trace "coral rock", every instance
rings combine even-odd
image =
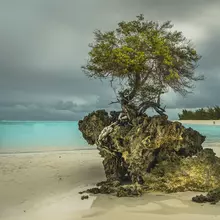
[[[130,120],[119,120],[119,112],[111,112],[110,117],[105,110],[100,110],[90,114],[79,122],[79,128],[85,138],[89,144],[96,144],[100,154],[104,158],[103,163],[107,181],[100,185],[100,188],[96,187],[96,192],[116,194],[118,196],[135,196],[140,195],[145,191],[159,190],[166,192],[187,191],[185,190],[204,191],[211,190],[220,186],[220,160],[211,149],[207,149],[203,150],[202,145],[206,137],[191,128],[185,128],[181,123],[168,121],[167,116],[159,116],[149,117],[146,115],[139,116]]]

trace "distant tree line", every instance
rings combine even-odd
[[[213,106],[215,107],[202,108],[198,109],[195,111],[188,110],[184,109],[182,112],[182,114],[178,114],[179,118],[179,120],[220,120],[220,107],[218,106]]]

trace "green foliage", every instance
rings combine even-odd
[[[157,102],[158,96],[168,91],[169,87],[180,94],[185,95],[193,88],[193,81],[202,80],[202,76],[196,77],[194,71],[197,66],[197,62],[201,57],[196,51],[189,41],[183,36],[181,32],[170,30],[173,26],[169,20],[161,24],[151,21],[145,21],[143,15],[139,15],[136,20],[127,22],[123,21],[118,24],[118,28],[113,31],[102,32],[98,30],[94,32],[95,36],[94,43],[90,44],[89,61],[82,68],[88,76],[101,79],[104,78],[110,79],[111,85],[114,81],[119,79],[121,83],[119,90],[123,95],[125,91],[129,91],[126,99],[138,106],[147,101],[152,101]],[[125,96],[119,96],[122,101]]]
[[[179,118],[179,120],[220,120],[220,107],[218,106],[214,106],[216,107],[209,107],[206,109],[204,109],[202,108],[195,111],[194,112],[189,110],[184,110],[183,109],[182,114],[178,114]]]

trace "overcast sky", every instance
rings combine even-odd
[[[114,94],[108,84],[104,84],[97,80],[89,80],[80,69],[86,61],[89,49],[88,44],[93,41],[93,30],[98,29],[106,31],[115,29],[119,21],[136,19],[137,15],[144,13],[145,19],[161,21],[171,20],[176,30],[182,31],[187,38],[191,39],[202,58],[197,72],[205,75],[206,80],[197,84],[194,94],[190,95],[186,98],[179,97],[171,92],[165,95],[163,101],[167,106],[167,111],[170,119],[175,119],[182,108],[198,108],[207,106],[220,105],[220,0],[113,0],[109,1],[105,0],[0,0],[0,119],[11,120],[77,120],[93,110],[104,108],[109,108],[108,103],[113,100]]]

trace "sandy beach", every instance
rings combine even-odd
[[[0,154],[0,220],[16,220],[37,219],[46,220],[51,219],[56,220],[62,220],[76,219],[77,211],[85,209],[89,209],[95,197],[92,197],[88,200],[81,200],[81,196],[77,192],[94,185],[97,181],[101,181],[105,179],[100,156],[98,155],[98,151],[92,150],[77,150],[77,151],[41,153],[2,154]]]
[[[86,218],[93,220],[106,220],[123,218],[127,220],[136,219],[150,219],[159,220],[164,219],[168,220],[198,219],[203,220],[220,219],[220,204],[214,205],[205,204],[203,205],[190,202],[192,197],[198,193],[192,192],[188,192],[172,194],[151,193],[138,198],[118,198],[106,195],[90,196],[88,200],[81,200],[81,196],[77,193],[84,189],[92,186],[96,183],[105,179],[104,172],[102,166],[102,160],[96,150],[76,150],[78,151],[64,152],[38,153],[10,154],[0,154],[0,220],[59,220],[78,220]]]
[[[184,124],[184,123],[187,124],[191,124],[206,125],[213,125],[213,121],[215,124],[216,125],[220,125],[220,120],[173,120],[176,121],[180,122]]]

